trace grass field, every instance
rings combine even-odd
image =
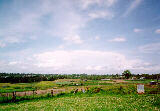
[[[115,89],[121,87],[121,86],[127,90],[128,88],[130,91],[130,87],[136,89],[136,84],[142,83],[140,84],[145,84],[145,90],[147,93],[152,90],[153,90],[152,93],[155,90],[159,90],[156,88],[159,88],[160,90],[160,87],[155,86],[151,86],[150,87],[149,82],[153,80],[106,80],[108,81],[100,80],[91,80],[83,81],[79,79],[57,79],[59,80],[51,81],[44,81],[32,83],[18,83],[14,84],[8,83],[0,83],[0,93],[10,93],[15,91],[18,92],[28,91],[37,90],[43,90],[56,88],[57,89],[65,89],[65,91],[70,91],[77,88],[96,87],[94,86],[102,87],[104,89]]]
[[[32,83],[17,83],[13,84],[9,83],[0,83],[0,93],[4,93],[9,92],[7,93],[16,91],[19,92],[25,91],[38,90],[42,90],[51,88],[58,87],[67,86],[65,85],[69,86],[69,85],[73,86],[78,83],[80,83],[80,80],[78,79],[72,80],[74,79],[58,79],[60,80],[52,81],[44,81]]]
[[[111,85],[115,83],[119,83],[119,82],[112,80],[107,81],[95,80],[82,81],[79,79],[58,79],[60,80],[52,81],[44,81],[32,83],[17,83],[13,84],[9,83],[0,83],[0,93],[12,92],[16,91],[20,92],[25,91],[38,90],[42,90],[51,88],[56,87],[73,86],[83,86],[100,85]],[[124,81],[124,82],[132,84],[139,83],[147,84],[148,83],[153,80],[128,80]]]
[[[65,93],[60,94],[56,95],[54,94],[53,98],[50,92],[50,94],[40,95],[32,95],[24,97],[18,96],[16,97],[16,101],[17,102],[13,103],[11,95],[10,97],[0,97],[0,110],[6,111],[10,111],[18,110],[20,111],[27,110],[31,111],[36,110],[34,111],[44,110],[48,111],[49,110],[72,111],[76,110],[89,111],[108,111],[112,110],[117,111],[152,111],[160,111],[160,87],[157,85],[150,86],[148,83],[152,80],[126,80],[128,81],[120,80],[109,80],[105,81],[99,80],[91,80],[83,81],[79,79],[58,79],[60,80],[50,81],[44,81],[33,83],[19,83],[15,84],[5,83],[0,83],[0,90],[1,94],[5,92],[20,91],[30,90],[37,89],[37,92],[39,89],[43,89],[43,90],[51,88],[58,88],[54,90],[65,89]],[[137,92],[136,85],[140,83],[145,85],[145,94],[141,95],[138,95]],[[83,93],[80,91],[84,88],[87,92]],[[75,89],[79,89],[78,93],[74,94]]]
[[[160,105],[159,107],[160,101],[160,95],[114,95],[102,93],[98,93],[94,94],[85,94],[67,95],[63,95],[59,97],[48,98],[44,99],[37,100],[29,100],[16,103],[2,104],[0,106],[0,111],[24,111],[46,111],[50,110],[57,111],[160,111]]]
[[[146,79],[144,80],[124,80],[127,81],[129,83],[138,83],[147,84],[151,82],[149,81],[158,81],[156,80],[149,80],[151,79],[147,80]]]

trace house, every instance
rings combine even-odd
[[[141,77],[140,80],[144,80],[145,78],[146,77]]]
[[[137,78],[136,77],[132,77],[132,80],[136,80]]]

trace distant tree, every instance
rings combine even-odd
[[[129,79],[132,75],[130,71],[128,70],[126,70],[122,73],[123,77],[124,75],[126,79]]]

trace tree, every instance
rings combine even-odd
[[[129,79],[132,75],[130,71],[128,70],[126,70],[122,73],[123,77],[124,75],[126,79]]]

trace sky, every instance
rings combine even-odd
[[[45,74],[48,73],[69,74],[76,73],[99,74],[114,74],[118,73],[120,74],[127,69],[136,74],[147,73],[151,74],[156,73],[160,73],[160,0],[0,0],[0,72],[29,73],[41,73]]]

